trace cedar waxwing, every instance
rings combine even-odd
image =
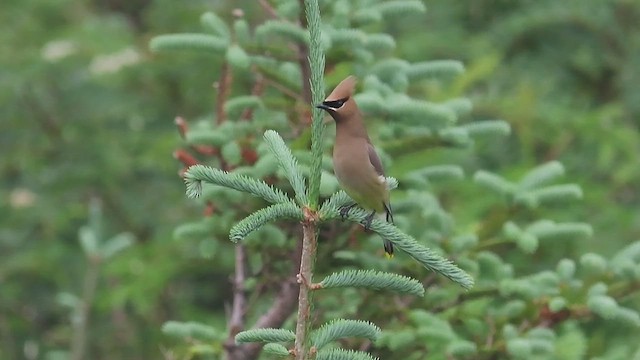
[[[353,97],[356,80],[354,76],[349,76],[341,82],[325,100],[316,106],[327,111],[332,117],[336,124],[336,137],[333,154],[334,173],[343,190],[357,203],[342,208],[340,213],[342,217],[346,216],[351,208],[357,204],[363,208],[371,211],[364,224],[365,228],[369,227],[376,212],[386,211],[386,220],[393,222],[393,217],[389,201],[389,191],[381,162],[370,140],[363,122],[362,116]],[[384,243],[385,254],[389,257],[393,256],[393,244],[385,238]]]

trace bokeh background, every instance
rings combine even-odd
[[[173,32],[199,32],[198,17],[207,10],[231,20],[233,9],[241,8],[250,23],[258,23],[266,17],[255,1],[81,0],[7,0],[0,2],[0,174],[0,359],[62,357],[75,341],[85,341],[92,358],[159,358],[174,346],[161,331],[162,324],[173,319],[201,321],[225,329],[225,305],[230,298],[229,275],[233,270],[232,261],[212,261],[206,243],[177,241],[172,233],[180,223],[200,217],[203,208],[185,198],[183,182],[177,174],[182,167],[172,154],[182,143],[173,118],[199,119],[212,114],[221,59],[191,54],[160,56],[148,51],[148,41],[155,35]],[[634,0],[534,1],[479,0],[475,1],[425,0],[427,14],[386,24],[383,30],[397,35],[395,55],[413,61],[452,59],[464,61],[467,71],[448,86],[446,94],[468,96],[474,103],[474,118],[507,120],[513,131],[505,140],[480,142],[474,152],[456,153],[455,160],[469,169],[488,169],[513,179],[540,163],[558,159],[566,166],[566,179],[583,187],[584,201],[548,211],[556,219],[591,223],[595,235],[578,243],[562,244],[565,254],[579,255],[587,251],[609,256],[640,237],[640,3]],[[78,319],[78,301],[89,296],[93,299],[84,339],[77,339],[72,323]],[[96,263],[86,252],[92,236],[104,243],[113,238],[114,256]],[[478,214],[480,206],[456,207],[455,218],[471,222]],[[232,255],[232,246],[217,246],[221,260]],[[468,184],[458,184],[457,193],[466,194]],[[87,224],[100,231],[87,235]]]

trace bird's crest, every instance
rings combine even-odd
[[[326,99],[325,101],[332,101],[349,98],[353,95],[357,81],[355,76],[350,75],[339,83],[332,92]]]

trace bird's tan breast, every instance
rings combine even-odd
[[[334,172],[342,188],[360,205],[366,208],[373,209],[381,211],[382,205],[385,200],[387,192],[384,177],[380,177],[371,163],[369,157],[368,143],[366,139],[352,138],[348,141],[337,141],[333,153]]]

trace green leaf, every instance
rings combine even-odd
[[[229,63],[233,67],[237,69],[245,70],[249,68],[251,64],[251,60],[249,56],[242,47],[236,44],[232,44],[232,45],[228,47],[226,54],[226,59]]]
[[[242,151],[239,144],[234,140],[227,142],[221,149],[221,154],[224,160],[229,164],[233,166],[239,165],[242,161]]]
[[[374,358],[369,354],[364,352],[351,350],[347,350],[336,348],[332,349],[327,349],[319,351],[316,360],[378,360],[378,358]]]
[[[567,281],[571,280],[574,276],[575,274],[576,266],[574,261],[570,259],[563,259],[558,263],[556,271],[562,280]]]
[[[527,190],[536,188],[547,183],[555,180],[563,175],[565,171],[563,166],[560,162],[552,161],[535,168],[528,172],[519,183],[519,188],[523,190]]]
[[[370,228],[384,238],[392,242],[395,246],[404,251],[425,267],[450,279],[466,289],[472,288],[474,282],[471,276],[459,268],[450,261],[445,259],[431,250],[420,244],[412,237],[400,231],[397,227],[377,219],[373,219]],[[346,217],[350,220],[362,224],[365,220],[368,214],[365,210],[353,208]]]
[[[274,37],[281,37],[289,41],[305,44],[309,44],[309,34],[306,30],[291,22],[276,20],[268,20],[257,27],[255,33],[257,38],[262,40],[263,42],[270,43],[274,41]]]
[[[395,39],[391,36],[387,34],[381,33],[376,34],[367,34],[364,43],[365,47],[371,51],[380,53],[385,52],[390,52],[395,49],[396,45]]]
[[[292,155],[291,151],[277,132],[272,130],[269,130],[264,133],[264,137],[272,153],[277,159],[279,164],[284,171],[287,178],[291,184],[295,192],[297,203],[301,205],[305,205],[308,203],[305,182],[303,175],[295,157]]]
[[[230,241],[237,242],[245,238],[250,233],[261,227],[268,222],[280,219],[288,218],[290,219],[303,220],[304,215],[301,209],[295,204],[289,201],[287,202],[276,204],[270,206],[259,210],[250,215],[234,225],[230,232]]]
[[[369,322],[357,320],[338,319],[325,324],[311,334],[312,343],[316,348],[320,349],[331,342],[347,337],[357,337],[369,339],[371,341],[375,341],[378,337],[381,330],[373,324]]]
[[[259,97],[251,95],[247,95],[243,96],[238,96],[231,98],[226,101],[224,105],[224,109],[227,114],[230,118],[238,118],[244,110],[249,109],[263,108],[264,106],[263,102]]]
[[[311,72],[311,80],[312,104],[318,104],[324,99],[325,93],[323,77],[325,70],[325,57],[323,45],[322,26],[318,1],[304,1],[306,17],[309,31],[309,60]],[[312,160],[310,169],[308,198],[310,209],[316,210],[318,203],[321,178],[324,130],[325,130],[324,117],[323,110],[312,106],[311,145]]]
[[[213,327],[195,322],[186,322],[168,321],[162,325],[162,332],[167,335],[187,339],[197,339],[205,341],[214,340],[220,338],[221,334]]]
[[[295,341],[295,333],[289,330],[283,329],[264,328],[260,329],[253,329],[241,332],[236,335],[235,338],[236,343],[263,342],[268,343],[272,342],[276,343],[283,342],[291,342]]]
[[[426,79],[436,79],[446,77],[452,77],[460,74],[464,72],[464,66],[460,61],[448,60],[440,60],[438,61],[430,61],[411,64],[406,73],[412,81],[416,81]]]
[[[177,240],[200,239],[206,237],[210,234],[210,230],[208,226],[201,222],[196,222],[194,223],[185,223],[180,225],[174,229],[173,234],[173,238]]]
[[[84,226],[79,229],[79,239],[80,243],[85,255],[89,256],[93,256],[98,255],[99,250],[98,249],[99,246],[97,237],[93,230],[89,226]]]
[[[477,345],[473,342],[465,340],[455,340],[447,345],[447,353],[456,357],[468,357],[477,354],[478,348],[477,350]]]
[[[230,39],[230,35],[229,28],[222,18],[221,18],[216,14],[212,12],[206,12],[201,16],[200,20],[202,25],[208,30],[213,32],[218,35],[219,35],[225,39]]]
[[[516,359],[529,359],[532,354],[532,345],[530,340],[526,339],[519,338],[515,338],[507,341],[506,346],[508,354],[512,355]]]
[[[263,352],[267,354],[273,355],[280,358],[284,358],[289,356],[291,355],[288,349],[282,345],[277,343],[267,343],[263,348]]]
[[[234,32],[236,40],[239,44],[249,44],[251,41],[251,36],[250,29],[249,25],[246,20],[242,19],[236,19],[233,24]]]
[[[187,196],[191,198],[196,198],[200,196],[202,192],[202,181],[209,183],[226,187],[251,194],[255,196],[260,197],[271,203],[279,203],[288,202],[289,198],[281,191],[272,187],[263,181],[254,179],[246,176],[230,173],[202,165],[194,165],[189,168],[184,176],[187,189]]]
[[[433,165],[435,166],[430,166],[417,170],[413,171],[408,175],[414,175],[427,178],[429,181],[446,180],[456,180],[464,178],[464,173],[463,169],[459,166],[455,165]]]
[[[174,50],[185,50],[202,51],[212,53],[221,53],[226,50],[229,45],[227,40],[216,36],[204,34],[190,33],[185,33],[179,34],[162,35],[154,37],[150,42],[150,49],[155,52]]]
[[[386,290],[401,293],[405,293],[420,296],[424,296],[424,288],[420,282],[414,279],[396,274],[380,272],[372,270],[346,270],[341,272],[332,274],[328,276],[319,283],[323,288],[360,287],[381,290]]]
[[[460,126],[466,130],[467,130],[468,134],[472,136],[486,135],[489,136],[499,136],[497,135],[505,136],[510,134],[511,130],[510,125],[506,122],[502,120],[485,120],[481,121],[477,121]]]
[[[606,319],[610,319],[615,317],[619,308],[616,300],[609,296],[603,295],[595,295],[597,296],[592,296],[588,299],[587,304],[590,310],[602,317]]]
[[[206,145],[221,146],[229,142],[229,136],[217,129],[215,130],[207,130],[189,131],[186,135],[186,142],[191,145]]]
[[[426,8],[422,1],[416,0],[398,0],[392,1],[384,2],[378,5],[374,6],[376,10],[381,12],[385,16],[402,16],[411,15],[417,13],[424,13],[426,10]]]
[[[110,258],[116,254],[134,244],[135,235],[128,233],[123,233],[115,236],[104,243],[101,248],[100,251],[101,256],[106,259]]]
[[[548,304],[549,304],[549,309],[553,312],[558,312],[566,308],[567,306],[567,302],[565,298],[560,296],[556,296],[551,299]]]
[[[598,254],[592,253],[586,253],[581,256],[580,260],[580,264],[588,271],[593,274],[599,275],[605,272],[608,266],[607,261],[605,258]]]
[[[322,219],[329,219],[337,217],[340,209],[343,207],[355,203],[344,191],[340,190],[332,195],[329,199],[324,201],[319,211]]]
[[[498,175],[482,170],[475,172],[473,179],[476,183],[483,186],[488,189],[497,193],[501,195],[511,195],[515,190],[515,185]]]
[[[531,191],[526,193],[529,196],[533,197],[535,202],[539,204],[545,204],[556,203],[560,204],[575,200],[583,199],[583,193],[579,185],[571,184],[565,184],[563,185],[559,185],[549,186]]]

